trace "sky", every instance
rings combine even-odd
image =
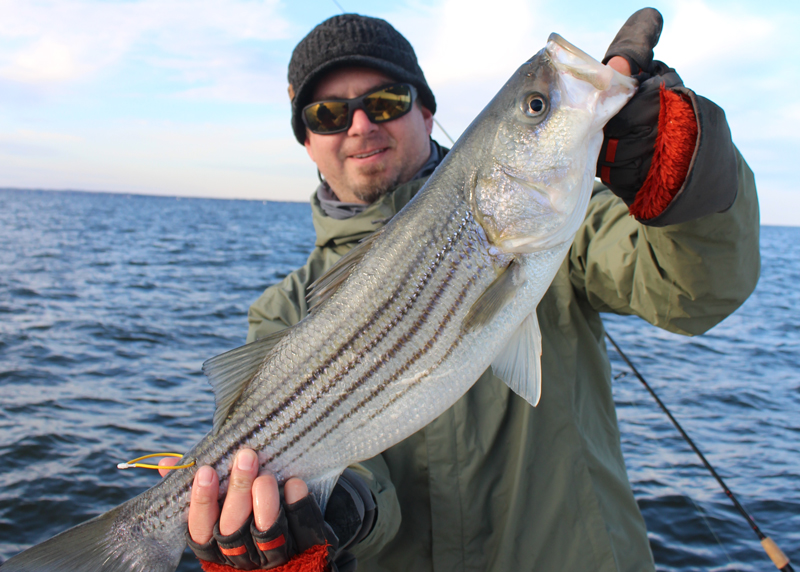
[[[519,65],[544,46],[549,33],[556,32],[600,60],[623,21],[643,4],[624,0],[611,2],[520,0],[285,0],[0,0],[0,187],[98,191],[203,197],[306,201],[317,183],[316,169],[291,132],[286,70],[294,46],[319,22],[344,10],[385,18],[410,40],[437,100],[437,119],[453,138],[459,135]],[[654,55],[677,70],[687,86],[725,109],[735,142],[756,174],[763,224],[800,225],[800,189],[794,173],[800,161],[800,4],[795,0],[761,2],[728,0],[665,0],[651,3],[664,14],[665,26]],[[445,145],[450,143],[437,127],[433,136]]]

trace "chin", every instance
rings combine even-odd
[[[359,199],[368,203],[372,203],[389,192],[399,183],[397,178],[388,179],[385,177],[380,177],[369,181],[365,181],[354,190],[354,193]]]

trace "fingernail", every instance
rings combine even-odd
[[[252,469],[257,459],[255,453],[249,450],[247,450],[239,453],[237,457],[237,468],[244,471],[248,471]]]
[[[198,470],[197,477],[197,482],[199,486],[203,487],[211,485],[213,478],[213,470],[207,466],[203,466]]]

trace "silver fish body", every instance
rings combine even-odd
[[[349,465],[374,456],[428,424],[458,400],[488,367],[535,406],[540,394],[539,359],[541,348],[535,310],[556,272],[586,211],[605,122],[634,94],[635,82],[600,64],[558,36],[552,35],[546,47],[521,67],[462,136],[419,194],[396,217],[320,281],[312,298],[317,304],[310,315],[282,336],[240,348],[208,361],[206,369],[218,398],[214,429],[183,457],[213,467],[219,472],[223,495],[233,457],[243,446],[258,450],[260,464],[283,481],[292,476],[303,478],[323,505],[340,472]],[[2,567],[3,572],[19,570],[174,571],[184,547],[185,520],[195,468],[174,471],[158,485],[119,507],[15,556]]]

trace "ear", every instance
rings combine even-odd
[[[429,137],[432,133],[433,125],[433,113],[429,110],[423,105],[419,105],[422,113],[426,128],[427,134]],[[308,141],[308,139],[305,140]]]

